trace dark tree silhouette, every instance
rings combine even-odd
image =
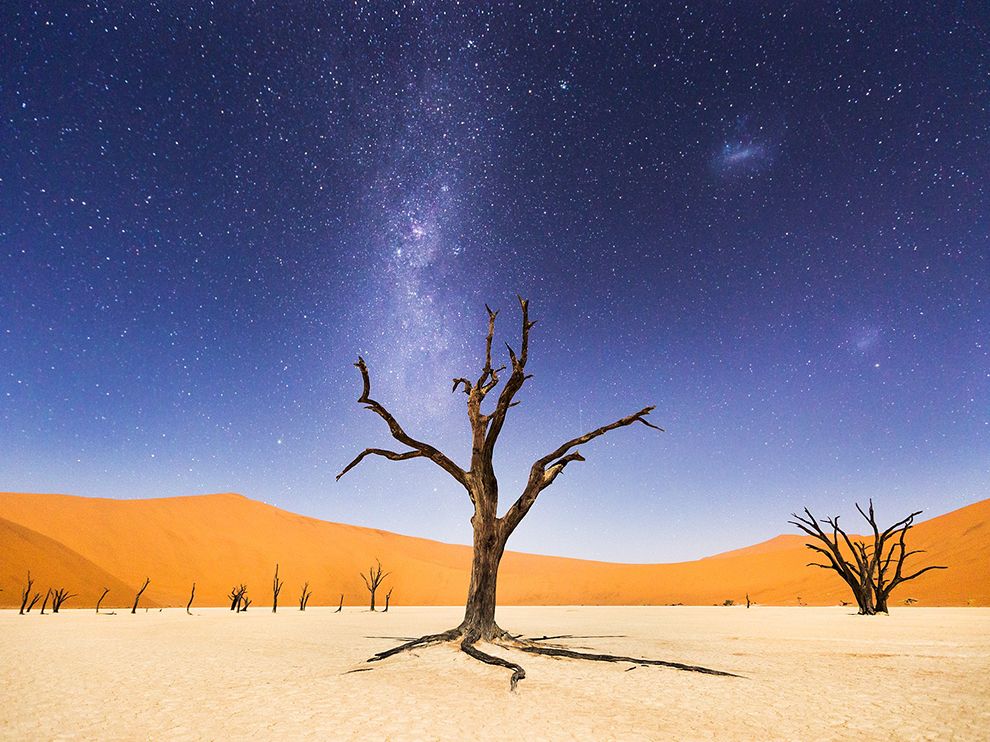
[[[924,567],[908,574],[904,574],[904,561],[910,557],[924,552],[920,550],[907,551],[905,538],[915,519],[922,511],[916,511],[882,531],[878,527],[871,498],[867,513],[856,503],[856,510],[868,521],[873,537],[850,537],[840,525],[838,516],[823,518],[826,530],[806,507],[803,516],[793,514],[791,523],[819,543],[807,543],[806,547],[825,558],[826,563],[811,562],[807,565],[834,571],[843,579],[852,591],[861,615],[874,615],[879,612],[889,613],[888,604],[890,593],[901,583],[912,580],[929,571],[948,567],[933,565]]]
[[[523,639],[503,631],[495,621],[497,574],[507,540],[535,503],[539,495],[553,483],[569,464],[586,460],[577,448],[618,428],[638,423],[660,430],[646,419],[655,407],[650,406],[566,441],[534,462],[523,490],[503,515],[498,516],[499,498],[498,483],[493,464],[495,449],[510,409],[517,405],[516,395],[531,376],[527,371],[530,333],[535,323],[529,319],[528,301],[519,297],[522,324],[519,353],[506,343],[511,368],[492,409],[483,412],[483,404],[500,382],[507,366],[495,367],[491,358],[497,313],[486,306],[488,321],[483,367],[475,382],[461,376],[452,380],[452,392],[462,391],[466,396],[467,414],[471,429],[471,456],[469,468],[464,469],[436,447],[410,435],[385,406],[371,397],[370,375],[364,359],[359,357],[356,364],[364,384],[358,402],[384,420],[393,438],[408,450],[396,451],[380,448],[367,448],[355,457],[338,475],[339,479],[369,456],[379,456],[396,462],[420,458],[429,459],[454,479],[465,491],[473,506],[473,555],[470,580],[463,621],[457,627],[438,634],[424,636],[375,655],[369,661],[380,660],[406,650],[435,643],[459,641],[461,650],[476,659],[512,670],[511,687],[526,674],[521,665],[480,651],[475,645],[482,640],[529,652],[602,661],[616,661],[614,657],[579,653]],[[642,664],[658,664],[713,674],[727,674],[711,670],[652,660],[628,660]]]
[[[30,571],[28,571],[26,584],[22,591],[22,600],[19,613],[22,615],[31,610],[27,607],[33,586],[34,580],[32,579]],[[31,604],[32,606],[40,596],[36,593],[34,600]]]
[[[367,576],[362,573],[361,576],[366,586],[370,593],[370,611],[374,612],[376,604],[376,592],[382,582],[390,573],[384,573],[380,561],[376,559],[377,567],[369,567],[369,571]]]
[[[150,578],[146,578],[145,582],[136,594],[131,613],[135,614],[137,609],[140,598],[143,593],[147,588],[150,583]]]
[[[233,588],[227,597],[231,600],[230,610],[236,612],[240,612],[242,603],[247,592],[247,587],[243,583]]]
[[[239,612],[246,612],[252,601],[247,595],[246,591],[242,597],[238,611]]]
[[[340,594],[340,598],[338,608],[334,613],[338,613],[342,612],[342,607],[344,598],[344,594]]]
[[[277,612],[278,597],[281,591],[284,582],[278,578],[279,566],[277,562],[276,564],[272,587],[273,593],[273,600],[272,611],[273,613]]]
[[[96,613],[100,613],[100,607],[104,598],[109,593],[109,588],[105,587],[103,592],[97,602],[96,607]]]
[[[186,608],[187,615],[191,615],[191,607],[195,594],[196,583],[194,581],[192,584],[191,592]]]
[[[312,594],[312,592],[308,590],[309,586],[309,582],[305,582],[300,595],[299,602],[300,611],[305,611],[309,600]]]
[[[63,604],[69,599],[78,595],[74,594],[70,594],[65,588],[58,588],[52,592],[52,613],[58,613]]]
[[[388,612],[390,599],[392,593],[394,588],[390,588],[386,595],[384,612]]]
[[[45,611],[47,607],[49,599],[51,595],[51,588],[49,588],[46,593],[41,609],[40,614],[45,616]]]

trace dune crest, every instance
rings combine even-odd
[[[393,605],[462,605],[469,580],[470,548],[305,517],[231,493],[154,499],[120,500],[48,494],[0,493],[0,607],[17,607],[26,570],[31,569],[37,587],[63,586],[80,595],[66,607],[93,606],[103,587],[111,587],[107,605],[127,605],[146,576],[152,581],[141,603],[150,607],[186,604],[192,581],[197,583],[197,606],[222,605],[232,585],[246,583],[255,606],[271,605],[271,575],[277,560],[286,583],[278,604],[292,610],[304,581],[314,590],[310,605],[336,605],[342,593],[347,605],[363,604],[368,596],[358,574],[378,557],[392,574],[383,587],[394,586]],[[785,534],[756,545],[695,561],[672,564],[629,565],[506,552],[499,580],[499,603],[506,605],[556,605],[720,604],[725,600],[743,601],[747,592],[755,603],[777,605],[832,605],[851,598],[835,575],[805,567],[809,554],[800,535]],[[990,499],[919,523],[911,532],[911,547],[925,549],[924,562],[945,564],[951,569],[909,583],[892,596],[892,606],[912,597],[921,605],[990,605]]]

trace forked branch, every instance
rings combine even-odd
[[[365,408],[374,412],[386,422],[393,438],[414,450],[406,452],[395,452],[382,449],[367,449],[360,454],[336,476],[338,480],[369,455],[377,455],[394,460],[404,460],[420,457],[428,458],[443,469],[463,486],[467,487],[467,474],[448,457],[432,445],[418,440],[408,435],[392,414],[382,404],[370,397],[370,375],[364,359],[360,357],[355,365],[361,372],[363,384],[362,393],[358,400]]]

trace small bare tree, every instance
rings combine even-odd
[[[227,597],[231,600],[230,610],[236,612],[240,612],[241,605],[247,592],[247,587],[243,583],[233,588]]]
[[[150,583],[150,578],[146,578],[144,583],[136,594],[132,608],[131,613],[135,615],[139,602],[140,598],[143,593],[147,588]]]
[[[19,613],[22,615],[30,610],[27,605],[31,596],[31,591],[33,587],[34,581],[31,576],[30,570],[28,571],[26,584],[22,591],[22,600]],[[35,601],[39,598],[36,594]]]
[[[299,600],[299,605],[300,611],[305,611],[309,600],[312,594],[309,590],[309,584],[307,581],[303,586]]]
[[[52,591],[50,587],[46,593],[41,609],[40,614],[45,616],[45,611],[47,607],[49,599]]]
[[[390,588],[386,595],[384,612],[388,612],[389,606],[390,598],[394,588]]]
[[[377,567],[369,567],[369,571],[367,576],[362,573],[360,574],[370,593],[370,611],[374,612],[376,603],[376,592],[382,582],[390,573],[384,573],[380,561],[376,559]]]
[[[344,598],[344,594],[340,594],[340,598],[338,608],[334,613],[338,613],[342,612],[342,607]]]
[[[192,584],[191,592],[186,608],[186,613],[191,616],[191,607],[193,600],[195,596],[196,583],[194,581]]]
[[[272,611],[273,613],[277,612],[278,597],[282,589],[283,581],[279,579],[278,573],[279,571],[279,565],[276,563],[272,587],[273,593],[273,598]]]
[[[914,579],[931,570],[946,569],[945,566],[932,565],[904,575],[904,563],[907,558],[924,552],[920,550],[908,551],[905,542],[907,531],[914,525],[914,518],[922,512],[916,511],[882,531],[878,527],[871,498],[867,513],[856,503],[855,508],[866,519],[872,530],[872,538],[850,537],[840,525],[838,516],[825,518],[821,521],[829,527],[827,531],[806,507],[804,517],[793,513],[791,523],[818,542],[805,544],[808,548],[825,558],[826,563],[811,562],[807,565],[834,571],[843,579],[852,591],[861,615],[874,615],[879,612],[888,613],[889,594],[901,583]]]
[[[97,602],[96,607],[96,613],[99,614],[102,602],[109,591],[109,587],[105,587],[100,597]]]
[[[252,601],[245,591],[245,593],[242,597],[238,611],[239,612],[246,612],[248,608]]]
[[[73,597],[77,597],[77,594],[70,594],[65,588],[58,588],[52,592],[52,613],[58,613],[64,602]]]

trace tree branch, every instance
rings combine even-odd
[[[651,428],[663,430],[644,419],[656,407],[648,406],[639,411],[566,442],[549,454],[537,460],[531,468],[528,482],[523,492],[502,518],[506,534],[511,533],[533,505],[540,492],[548,487],[571,461],[585,461],[579,452],[568,453],[571,449],[597,438],[613,430],[639,422]]]
[[[417,450],[399,453],[384,449],[368,448],[363,451],[342,470],[336,477],[338,481],[342,477],[350,470],[360,463],[367,455],[378,455],[394,461],[399,461],[426,456],[423,452]]]
[[[370,452],[394,460],[402,460],[419,456],[427,457],[444,470],[467,489],[467,474],[449,458],[435,447],[411,437],[405,431],[390,412],[381,404],[370,397],[370,376],[364,359],[360,357],[355,365],[361,372],[363,384],[362,394],[357,401],[381,417],[389,427],[392,437],[415,451],[415,455],[411,455],[412,452],[397,454],[379,449],[369,449],[361,454],[337,476],[338,480],[348,471],[355,466]]]

